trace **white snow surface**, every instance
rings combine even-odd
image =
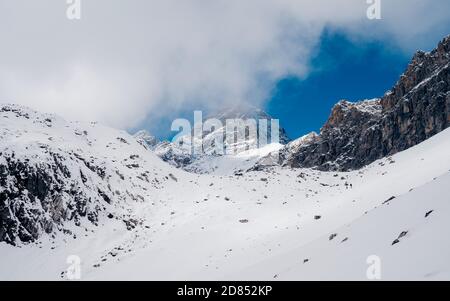
[[[116,216],[131,215],[142,222],[130,231],[120,219],[100,216],[99,226],[85,227],[69,226],[77,238],[57,232],[55,237],[45,234],[35,243],[12,246],[0,242],[0,280],[66,280],[67,257],[74,254],[81,259],[81,280],[367,280],[368,256],[379,256],[382,280],[450,280],[450,128],[417,146],[388,158],[377,161],[361,170],[345,173],[329,173],[306,169],[290,169],[279,167],[233,175],[236,166],[246,167],[255,156],[252,152],[237,157],[229,170],[224,167],[217,173],[199,175],[182,171],[164,162],[137,142],[127,133],[98,125],[67,122],[55,116],[43,115],[27,109],[14,107],[30,115],[29,119],[0,111],[0,152],[14,151],[17,156],[39,160],[45,157],[38,145],[45,144],[64,155],[76,150],[96,162],[102,162],[110,178],[103,180],[92,177],[91,185],[111,186],[120,192],[120,197],[114,195],[110,210]],[[392,245],[402,232],[407,232],[396,244]],[[145,171],[150,181],[140,179]],[[124,176],[123,180],[117,175],[116,170]],[[130,162],[140,166],[130,168]],[[222,164],[214,161],[213,166]]]

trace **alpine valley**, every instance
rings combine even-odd
[[[70,278],[68,258],[75,256],[80,259],[81,280],[367,280],[370,258],[380,259],[382,280],[450,280],[450,46],[450,37],[446,37],[432,52],[417,52],[404,73],[392,89],[380,98],[353,103],[343,100],[333,108],[329,119],[319,133],[312,133],[291,141],[284,130],[280,129],[280,143],[268,145],[261,149],[244,146],[237,154],[192,156],[168,141],[161,142],[143,130],[134,135],[94,123],[75,122],[14,104],[0,104],[0,280],[62,280]],[[220,120],[238,117],[271,119],[265,112],[252,108],[226,110],[215,116]],[[222,128],[204,134],[203,139],[213,139]]]

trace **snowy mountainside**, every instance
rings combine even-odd
[[[199,174],[226,175],[241,175],[251,169],[263,158],[280,150],[283,146],[282,144],[272,143],[260,148],[251,149],[234,154],[218,156],[203,156],[192,162],[188,165],[184,167],[184,170]]]
[[[22,190],[24,196],[9,198],[3,203],[5,197],[14,192],[14,185],[1,186],[2,224],[7,206],[12,221],[26,229],[31,218],[44,225],[47,220],[54,226],[49,236],[41,229],[38,238],[25,243],[15,240],[16,246],[0,241],[0,280],[24,279],[47,280],[67,279],[67,256],[76,255],[81,259],[81,280],[210,280],[214,279],[237,280],[310,280],[333,279],[366,280],[367,256],[376,255],[381,259],[382,279],[450,279],[450,261],[447,257],[450,245],[450,205],[448,201],[450,174],[450,130],[446,130],[407,150],[374,162],[358,171],[344,172],[326,172],[302,168],[295,169],[277,166],[235,175],[229,173],[195,174],[185,172],[166,163],[125,133],[98,125],[67,122],[55,116],[42,114],[21,107],[8,105],[1,109],[1,166],[9,166],[7,162],[24,162],[32,171],[18,174],[6,169],[8,182],[28,178],[39,165],[50,177],[49,184],[59,188],[46,191],[44,198],[33,191]],[[72,187],[87,198],[85,209],[72,213],[70,192]],[[60,165],[70,170],[70,175],[53,171],[49,149],[64,158]],[[51,204],[58,203],[55,194],[62,195],[65,215],[58,221]],[[29,204],[23,215],[13,204]],[[109,197],[108,203],[97,190],[98,186]],[[92,222],[86,215],[92,211],[98,218]],[[87,180],[84,184],[80,169]],[[2,167],[2,180],[6,170]]]
[[[215,128],[211,131],[205,130],[202,134],[202,140],[193,136],[191,141],[190,137],[181,137],[182,144],[167,141],[157,142],[155,138],[151,134],[144,130],[137,132],[134,136],[140,143],[146,145],[157,155],[164,161],[176,167],[190,172],[202,174],[207,173],[227,174],[239,173],[251,167],[257,163],[260,158],[266,155],[268,150],[277,151],[283,145],[290,141],[284,128],[279,127],[279,143],[272,143],[271,138],[272,129],[270,120],[274,118],[262,110],[251,106],[239,106],[220,111],[207,117],[206,120],[215,119],[221,122],[222,126]],[[227,140],[226,131],[226,121],[236,119],[245,120],[267,120],[267,145],[263,146],[258,146],[258,141],[260,133],[258,128],[255,137],[246,132],[246,128],[238,128],[234,130],[237,137],[246,137],[241,141],[239,140],[231,143]],[[217,153],[215,149],[216,141],[222,141],[224,148],[224,153]],[[194,154],[189,150],[191,146],[197,149],[204,149],[201,152]]]
[[[13,244],[34,241],[45,233],[55,235],[56,231],[76,237],[76,233],[69,229],[71,225],[88,230],[94,229],[105,219],[119,219],[129,226],[137,226],[139,218],[132,209],[142,202],[160,202],[161,188],[166,187],[175,179],[182,181],[181,171],[166,165],[158,157],[151,153],[125,132],[104,127],[95,123],[85,124],[74,122],[68,122],[54,115],[42,114],[29,109],[15,105],[1,105],[0,110],[0,175],[0,240]]]
[[[447,256],[450,252],[449,227],[448,219],[450,212],[449,194],[450,172],[422,186],[413,188],[407,193],[387,199],[364,212],[363,216],[305,244],[281,253],[261,263],[257,263],[241,272],[237,279],[248,279],[255,275],[260,275],[258,279],[269,280],[275,277],[280,280],[370,280],[366,277],[371,258],[376,257],[380,263],[380,280],[450,280],[450,261]]]
[[[156,155],[164,161],[178,168],[182,169],[190,165],[197,158],[193,156],[191,151],[179,145],[179,144],[166,141],[162,141],[155,146],[153,150]]]
[[[157,138],[149,133],[149,132],[145,130],[141,130],[137,132],[132,136],[138,141],[138,142],[144,146],[149,148],[150,149],[154,149],[155,147],[159,142]]]
[[[267,136],[269,141],[271,136],[272,130],[270,124],[270,120],[274,119],[273,117],[263,110],[252,106],[246,105],[241,105],[226,109],[225,109],[210,115],[208,119],[219,119],[224,126],[227,120],[232,119],[239,119],[246,120],[250,119],[258,121],[261,120],[268,120]],[[283,145],[289,143],[290,139],[287,134],[285,129],[280,125],[279,132],[279,143]],[[224,130],[222,129],[216,129],[215,132],[219,130]],[[212,133],[207,133],[206,136],[207,136]],[[257,137],[253,138],[257,140]],[[208,138],[211,140],[213,138]],[[259,132],[256,134],[259,135]],[[270,141],[267,142],[270,144]]]

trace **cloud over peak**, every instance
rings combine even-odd
[[[447,0],[382,0],[382,20],[370,21],[366,18],[366,0],[314,0],[215,0],[211,1],[191,0],[132,0],[128,1],[112,0],[82,1],[82,19],[75,21],[66,19],[66,1],[0,0],[0,34],[2,42],[0,49],[0,102],[16,102],[74,119],[97,120],[112,126],[123,128],[133,127],[146,118],[147,114],[179,109],[187,104],[196,104],[211,108],[245,102],[258,105],[265,99],[275,81],[285,76],[304,76],[308,74],[310,58],[325,27],[346,32],[357,38],[370,39],[392,39],[392,45],[406,49],[415,48],[416,43],[449,24],[447,15],[450,5]]]

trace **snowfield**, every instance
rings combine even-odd
[[[245,170],[260,157],[253,152],[219,158],[208,167],[213,172],[209,174],[195,174],[182,171],[164,162],[126,133],[98,125],[67,122],[53,115],[43,115],[31,110],[12,106],[19,114],[13,110],[0,112],[0,163],[5,164],[4,155],[13,153],[16,160],[28,159],[29,165],[38,165],[49,160],[48,151],[61,155],[71,172],[67,185],[77,185],[77,190],[92,196],[88,208],[98,215],[97,221],[91,222],[81,216],[79,225],[70,219],[60,224],[50,233],[43,232],[35,242],[13,246],[0,241],[0,280],[67,280],[68,256],[75,255],[81,259],[81,280],[367,280],[368,258],[379,258],[381,280],[450,280],[450,128],[413,148],[376,162],[360,170],[344,173],[276,167],[234,175],[238,167]],[[84,161],[103,167],[102,176],[86,167]],[[97,188],[101,188],[110,203],[98,196]],[[64,204],[71,203],[70,197],[65,195]],[[80,178],[78,170],[82,171],[86,179]],[[274,144],[267,151],[279,148]]]

